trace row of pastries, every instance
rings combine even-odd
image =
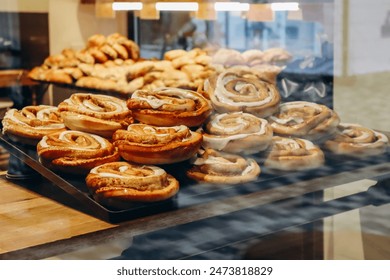
[[[189,160],[192,167],[187,170],[186,175],[193,180],[218,184],[235,184],[256,180],[262,171],[261,164],[267,169],[288,171],[312,169],[322,166],[325,162],[324,149],[330,153],[352,156],[378,155],[385,152],[388,141],[384,134],[357,125],[341,123],[337,113],[324,105],[301,101],[282,103],[276,84],[264,78],[255,70],[245,66],[227,68],[207,76],[202,89],[198,91],[173,87],[162,87],[154,89],[138,89],[125,99],[101,94],[75,93],[57,106],[28,106],[20,110],[10,109],[3,120],[3,133],[17,142],[35,146],[41,163],[54,171],[85,176],[86,184],[94,198],[103,204],[123,208],[129,202],[140,201],[144,202],[168,199],[178,193],[180,183],[163,169],[165,165]]]

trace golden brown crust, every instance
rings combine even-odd
[[[3,133],[9,136],[13,139],[19,142],[31,145],[35,145],[46,135],[55,132],[65,131],[66,128],[56,106],[40,105],[38,106],[27,106],[21,109],[22,110],[12,109],[8,110],[4,117],[2,122],[3,128]]]
[[[246,68],[239,67],[234,69],[225,71],[209,78],[205,83],[205,89],[210,97],[213,106],[216,111],[220,113],[233,112],[237,112],[241,111],[253,114],[259,117],[266,117],[277,111],[280,101],[280,95],[275,85],[271,83],[261,80],[253,73],[247,70]]]
[[[204,151],[200,151],[197,158],[194,161],[194,165],[191,169],[187,171],[187,176],[197,181],[220,184],[236,184],[256,180],[261,171],[259,166],[254,159],[246,159],[237,155],[220,152],[211,149],[207,149]]]
[[[127,130],[119,130],[114,133],[113,138],[114,144],[118,149],[120,154],[125,160],[141,164],[166,164],[183,161],[192,157],[199,150],[202,140],[202,135],[199,133],[190,131],[185,125],[170,127],[158,127],[141,124],[133,124],[129,126]]]
[[[294,102],[289,102],[281,104],[278,112],[271,116],[269,120],[275,134],[282,136],[288,136],[297,137],[320,142],[329,137],[335,132],[340,120],[338,116],[334,111],[323,105],[310,102],[300,101],[296,101]]]
[[[165,200],[174,196],[179,190],[179,182],[172,176],[168,174],[161,168],[154,166],[136,165],[125,162],[115,162],[104,164],[93,169],[86,177],[86,182],[87,186],[91,191],[96,200],[109,206],[116,205],[120,205],[120,208],[126,208],[126,203],[137,202],[152,202]],[[127,203],[127,206],[132,205]]]
[[[54,133],[44,136],[37,146],[37,152],[42,164],[53,170],[73,174],[86,174],[94,167],[109,162],[117,161],[120,157],[118,152],[112,143],[100,136],[78,131],[73,131],[69,130],[57,133]]]
[[[223,151],[229,153],[252,154],[262,151],[268,148],[272,140],[273,133],[271,127],[265,119],[262,119],[250,114],[241,112],[233,112],[235,113],[216,114],[210,117],[210,118],[204,126],[202,133],[203,135],[203,141],[202,146],[205,148],[210,148],[219,151]]]
[[[384,134],[361,126],[356,124],[350,124],[342,123],[338,125],[338,129],[333,139],[327,140],[324,144],[324,148],[329,151],[335,154],[340,155],[345,155],[353,157],[360,157],[378,155],[383,153],[386,151],[388,144],[388,138]]]
[[[66,126],[74,130],[78,130],[92,133],[100,135],[104,137],[111,137],[114,132],[118,129],[126,127],[133,122],[133,119],[131,113],[126,106],[126,101],[120,99],[115,97],[105,95],[81,93],[75,93],[58,105],[59,110]]]
[[[174,88],[160,88],[152,91],[139,90],[134,93],[131,98],[127,100],[127,106],[133,113],[134,118],[143,123],[159,126],[171,126],[183,124],[189,127],[193,127],[200,126],[207,118],[211,112],[211,107],[207,99],[206,99],[199,93],[189,90]]]
[[[264,163],[264,166],[271,169],[280,170],[290,171],[305,170],[314,168],[318,168],[324,164],[324,155],[321,149],[308,140],[296,138],[287,138],[276,136],[274,136],[272,146],[271,146]]]

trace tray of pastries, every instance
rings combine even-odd
[[[190,206],[199,203],[257,191],[303,180],[327,176],[377,162],[388,161],[388,140],[385,134],[354,124],[343,123],[335,111],[322,104],[304,101],[283,102],[275,82],[262,78],[245,65],[225,69],[206,78],[202,90],[174,87],[143,88],[135,90],[131,95],[119,97],[102,94],[75,93],[55,106],[40,105],[8,110],[2,121],[2,141],[9,150],[20,157],[28,165],[93,210],[98,217],[110,221],[135,217],[151,212]]]

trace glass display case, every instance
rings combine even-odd
[[[155,202],[132,202],[122,209],[99,200],[86,181],[86,175],[68,174],[48,166],[37,151],[37,146],[15,140],[9,132],[9,121],[2,119],[3,132],[0,143],[9,163],[0,174],[0,227],[0,259],[282,259],[390,259],[390,223],[388,218],[390,195],[390,171],[388,138],[390,134],[389,90],[389,6],[384,0],[368,4],[364,1],[194,1],[171,1],[54,0],[36,1],[5,1],[0,7],[0,51],[0,104],[7,102],[4,111],[20,110],[30,105],[47,105],[58,107],[75,94],[105,95],[127,102],[140,92],[147,92],[146,97],[161,88],[196,93],[210,105],[210,113],[201,124],[189,125],[191,133],[202,133],[203,147],[183,161],[157,164],[180,183],[180,190],[169,199]],[[254,167],[246,168],[238,176],[222,175],[218,182],[197,180],[188,175],[195,161],[194,157],[211,147],[206,145],[206,122],[215,116],[233,113],[216,101],[216,87],[225,80],[229,83],[237,78],[232,90],[244,95],[262,91],[256,88],[258,83],[276,91],[280,99],[274,113],[264,113],[251,110],[247,100],[235,113],[250,113],[272,125],[278,117],[282,119],[286,104],[302,104],[313,109],[301,113],[293,106],[292,115],[278,124],[312,124],[307,115],[324,115],[318,108],[326,108],[329,120],[335,111],[338,119],[331,136],[312,138],[312,130],[298,135],[319,148],[322,158],[307,162],[304,169],[296,162],[280,170],[268,164],[272,148],[282,146],[275,137],[282,136],[289,140],[299,138],[293,134],[286,136],[274,124],[272,142],[265,148],[241,148],[248,143],[240,138],[238,157],[220,162],[222,170],[226,163],[250,158],[259,168],[258,174],[250,180],[244,180]],[[380,147],[364,156],[356,156],[371,149],[366,142],[359,146],[368,147],[346,155],[333,153],[325,144],[344,131],[351,138],[359,138],[371,133]],[[371,132],[351,132],[353,124],[359,124]],[[293,149],[293,157],[299,153],[290,142],[280,153]],[[132,109],[134,122],[150,125],[137,117],[137,109]],[[5,73],[15,70],[22,74],[10,77]],[[215,158],[223,158],[225,150],[219,151]],[[326,130],[323,123],[318,130],[322,133]],[[163,123],[163,115],[158,115],[158,122]],[[255,138],[256,145],[264,139]],[[305,155],[314,153],[310,147]],[[120,162],[130,162],[122,156]],[[366,17],[360,16],[363,9]]]

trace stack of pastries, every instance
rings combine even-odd
[[[220,71],[211,73],[206,66],[211,58],[197,50],[188,52],[175,50],[166,53],[163,61],[145,61],[137,66],[139,72],[127,72],[133,81],[141,77],[141,72],[148,68],[149,72],[143,76],[155,85],[137,89],[129,96],[116,97],[102,94],[75,93],[56,106],[28,106],[20,110],[13,109],[8,111],[3,120],[3,133],[19,142],[36,146],[41,163],[54,171],[85,176],[86,184],[94,198],[105,205],[123,208],[134,202],[149,202],[169,199],[179,191],[179,181],[165,171],[167,165],[186,161],[190,166],[186,171],[186,176],[194,181],[225,185],[255,181],[263,171],[289,171],[306,170],[321,167],[325,162],[325,153],[358,156],[377,155],[386,151],[388,140],[384,134],[357,125],[341,123],[337,113],[323,105],[304,101],[282,102],[278,89],[274,82],[247,65],[224,68]],[[180,85],[181,77],[177,71],[179,86],[166,87],[173,81],[157,70],[168,66],[186,72],[199,82],[205,83],[196,90]],[[236,56],[237,62],[241,59],[252,66],[278,60],[263,53],[252,51]],[[96,42],[89,42],[89,47],[95,49],[108,44],[114,49],[122,49],[114,42],[108,43],[109,38],[96,37]],[[280,51],[278,61],[289,59],[287,55]],[[128,52],[128,56],[137,57],[136,48],[133,53]]]

